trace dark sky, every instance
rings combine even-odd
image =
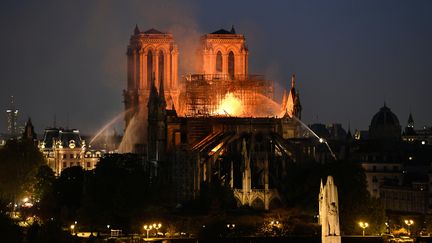
[[[121,93],[126,84],[126,46],[136,23],[143,30],[151,28],[173,32],[180,48],[182,73],[189,70],[190,53],[200,35],[222,28],[230,29],[233,24],[238,32],[246,35],[249,48],[250,73],[260,73],[282,85],[288,84],[292,73],[296,73],[303,107],[303,120],[307,123],[319,122],[326,123],[337,122],[346,127],[351,122],[351,128],[367,129],[371,119],[385,101],[400,119],[402,126],[406,125],[409,112],[413,113],[417,128],[432,124],[431,102],[432,72],[432,1],[349,1],[345,0],[337,1],[208,1],[49,1],[1,0],[0,5],[0,105],[3,114],[0,118],[0,132],[6,131],[6,116],[4,111],[9,103],[9,96],[13,94],[20,111],[20,123],[30,116],[38,132],[52,124],[56,114],[57,124],[77,128],[86,133],[94,132],[123,110]]]

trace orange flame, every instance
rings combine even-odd
[[[220,103],[218,108],[215,114],[222,115],[237,116],[241,116],[244,112],[243,108],[242,101],[232,93],[227,93],[224,98]]]

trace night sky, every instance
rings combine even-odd
[[[341,123],[346,128],[350,121],[351,129],[367,129],[373,116],[385,102],[399,118],[402,126],[406,126],[408,115],[412,112],[417,128],[432,124],[431,99],[432,81],[432,1],[346,1],[304,1],[198,1],[47,1],[1,0],[0,5],[0,107],[2,111],[0,118],[0,132],[6,132],[6,115],[4,111],[9,105],[10,95],[14,95],[22,124],[30,115],[38,133],[53,123],[53,117],[57,116],[57,125],[80,129],[84,133],[93,133],[123,110],[122,91],[126,86],[126,48],[131,34],[136,23],[142,31],[152,28],[173,33],[180,49],[180,74],[191,71],[191,57],[199,36],[223,28],[230,29],[233,24],[237,32],[246,35],[249,48],[249,73],[264,74],[277,83],[278,95],[282,86],[287,86],[293,73],[297,74],[297,83],[303,108],[303,120],[307,123]]]

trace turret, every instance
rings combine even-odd
[[[134,35],[136,35],[140,34],[140,31],[137,24],[134,29]]]
[[[28,122],[27,120],[26,124],[22,137],[22,139],[32,141],[37,140],[37,136],[34,130],[34,128],[31,121],[31,118],[28,118]]]

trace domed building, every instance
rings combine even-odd
[[[369,128],[369,139],[399,139],[401,136],[401,128],[398,117],[384,104],[384,106],[380,108],[379,112],[374,115],[371,121]]]

